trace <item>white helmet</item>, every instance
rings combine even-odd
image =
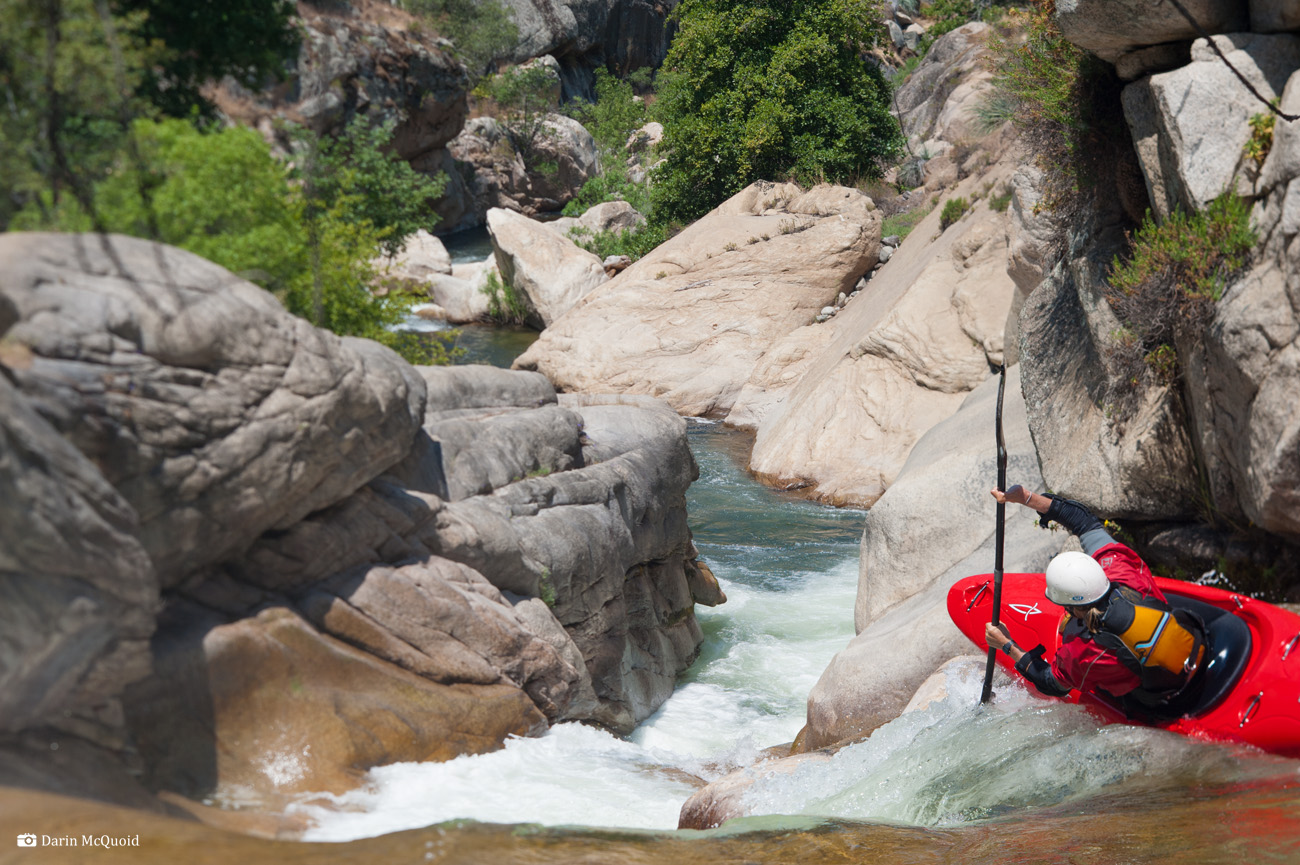
[[[1046,595],[1048,599],[1062,606],[1067,605],[1081,606],[1089,604],[1103,597],[1110,588],[1110,583],[1101,565],[1094,559],[1083,552],[1070,551],[1061,553],[1052,559],[1046,570]]]

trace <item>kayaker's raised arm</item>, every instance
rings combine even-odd
[[[1048,521],[1055,521],[1079,537],[1083,549],[1090,555],[1107,545],[1115,543],[1115,539],[1106,530],[1103,523],[1079,502],[1053,496],[1034,493],[1017,484],[1008,488],[1005,492],[997,489],[990,490],[993,497],[1000,503],[1023,504],[1042,515],[1040,522],[1046,528]]]

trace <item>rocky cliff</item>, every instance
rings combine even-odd
[[[0,403],[0,508],[0,586],[3,623],[0,782],[145,802],[128,769],[151,790],[272,809],[290,794],[347,790],[370,766],[405,760],[434,760],[497,748],[506,735],[532,735],[561,720],[585,720],[625,732],[656,709],[699,648],[693,603],[722,601],[716,582],[697,559],[685,518],[684,491],[696,475],[681,418],[653,401],[561,400],[540,375],[476,367],[414,369],[374,342],[336,337],[288,314],[270,294],[189,253],[121,236],[10,234],[0,238]],[[97,754],[93,772],[52,761],[52,748]]]

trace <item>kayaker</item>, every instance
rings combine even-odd
[[[1026,652],[1009,639],[1007,632],[987,623],[985,636],[989,646],[1004,652],[1015,662],[1016,669],[1046,695],[1064,697],[1072,690],[1102,692],[1116,698],[1130,714],[1157,711],[1188,689],[1204,656],[1204,628],[1198,617],[1189,611],[1172,609],[1154,580],[1150,570],[1134,550],[1114,540],[1101,521],[1076,501],[1032,493],[1017,484],[1004,491],[991,490],[998,503],[1022,504],[1040,513],[1043,526],[1053,520],[1077,535],[1085,552],[1064,552],[1053,558],[1046,571],[1046,598],[1064,607],[1067,614],[1062,623],[1062,642],[1050,664],[1043,659],[1044,646]]]

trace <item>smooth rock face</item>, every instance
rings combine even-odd
[[[513,287],[529,309],[526,321],[539,329],[547,328],[572,308],[584,297],[608,279],[600,258],[576,245],[573,241],[548,229],[544,225],[512,211],[495,208],[487,212],[488,225],[503,283]]]
[[[1103,216],[1092,216],[1075,229],[1080,238],[1071,249],[1083,249],[1059,264],[1026,301],[1020,315],[1020,362],[1029,422],[1047,488],[1080,501],[1109,518],[1174,519],[1194,515],[1198,490],[1196,463],[1179,394],[1167,387],[1151,387],[1130,417],[1120,420],[1106,403],[1111,384],[1105,358],[1120,326],[1104,297],[1104,278],[1116,253],[1125,247],[1123,222],[1103,223]]]
[[[660,397],[682,414],[725,416],[760,357],[776,340],[807,324],[842,291],[847,293],[874,261],[879,244],[880,218],[870,200],[853,190],[824,185],[805,192],[792,185],[757,183],[747,188],[599,288],[546,331],[515,364],[516,368],[540,370],[563,391],[649,394]]]
[[[1122,98],[1154,209],[1161,219],[1179,206],[1188,211],[1201,209],[1229,188],[1252,195],[1254,166],[1242,153],[1251,136],[1250,116],[1266,110],[1202,39],[1193,44],[1190,65],[1151,76],[1126,87]],[[1215,37],[1217,45],[1236,69],[1246,77],[1267,100],[1280,94],[1288,77],[1300,64],[1300,38],[1289,35],[1235,34]]]
[[[720,826],[728,820],[748,815],[749,811],[744,801],[745,793],[768,779],[786,776],[808,764],[823,764],[831,761],[831,755],[823,753],[795,755],[771,761],[766,761],[732,772],[700,789],[684,803],[679,815],[678,829],[708,830]]]
[[[967,218],[938,235],[939,207],[919,224],[862,292],[821,328],[830,334],[814,340],[797,333],[777,343],[763,357],[733,406],[728,423],[758,426],[749,468],[764,482],[780,487],[805,489],[810,497],[838,505],[870,505],[890,486],[920,435],[958,409],[967,393],[988,377],[990,366],[1002,360],[1003,331],[1015,288],[1006,273],[1006,245],[1003,216],[979,202]],[[970,179],[953,194],[969,193],[978,183],[1004,180],[1010,169],[1002,168],[986,177]]]
[[[136,537],[138,523],[135,511],[88,460],[39,415],[37,407],[14,388],[5,371],[0,376],[0,599],[0,730],[8,735],[42,723],[73,730],[93,739],[111,741],[121,735],[120,720],[111,717],[122,686],[148,673],[148,639],[153,630],[159,588],[152,563]]]
[[[445,760],[461,754],[493,751],[507,735],[531,735],[545,728],[545,718],[522,691],[510,684],[437,684],[318,632],[289,608],[271,607],[252,617],[228,624],[213,616],[202,628],[203,613],[196,609],[176,609],[179,627],[164,626],[157,639],[156,662],[163,677],[139,685],[130,703],[135,740],[150,769],[149,785],[195,796],[208,796],[246,806],[283,807],[289,795],[305,792],[343,792],[357,785],[368,768],[392,763]]]
[[[595,235],[607,231],[619,232],[645,225],[646,219],[628,203],[624,201],[611,201],[601,203],[590,208],[579,217],[566,217],[542,223],[548,228],[567,238]]]
[[[1180,353],[1190,358],[1186,390],[1198,447],[1203,459],[1215,508],[1281,535],[1300,537],[1300,475],[1296,396],[1300,389],[1300,320],[1296,301],[1300,296],[1300,124],[1278,121],[1273,146],[1261,174],[1261,198],[1251,217],[1261,242],[1253,267],[1226,290],[1218,304],[1215,318],[1200,347],[1180,346]],[[1292,74],[1280,106],[1288,114],[1300,111],[1300,74]]]
[[[7,334],[34,354],[29,368],[15,372],[20,390],[76,449],[96,459],[105,477],[139,516],[139,537],[164,588],[176,584],[189,573],[242,551],[265,530],[287,528],[309,514],[343,499],[407,453],[423,415],[424,383],[396,354],[369,341],[339,338],[287,313],[270,294],[189,252],[120,236],[11,234],[0,237],[0,288],[23,317]]]
[[[970,644],[951,622],[946,609],[947,590],[958,578],[993,570],[997,505],[988,492],[997,473],[993,430],[998,382],[990,378],[969,396],[955,415],[934,427],[917,443],[895,483],[868,512],[862,543],[855,620],[858,635],[832,661],[809,695],[807,726],[800,740],[805,751],[864,736],[899,714],[919,685],[946,659],[970,651]],[[1036,515],[1021,506],[1006,508],[1005,570],[1039,572],[1067,540],[1069,534],[1038,529]],[[1008,455],[1008,481],[1041,491],[1043,487],[1027,422],[1017,368],[1008,372],[1003,423]]]
[[[382,258],[376,263],[381,275],[426,284],[440,276],[453,274],[450,256],[440,240],[421,228],[408,239],[401,252],[391,258]]]
[[[1142,0],[1059,0],[1056,4],[1056,21],[1067,40],[1113,63],[1120,55],[1139,47],[1196,38],[1199,31],[1170,3],[1153,4]],[[1245,29],[1247,25],[1247,4],[1231,0],[1180,0],[1182,5],[1202,29],[1212,34]]]

